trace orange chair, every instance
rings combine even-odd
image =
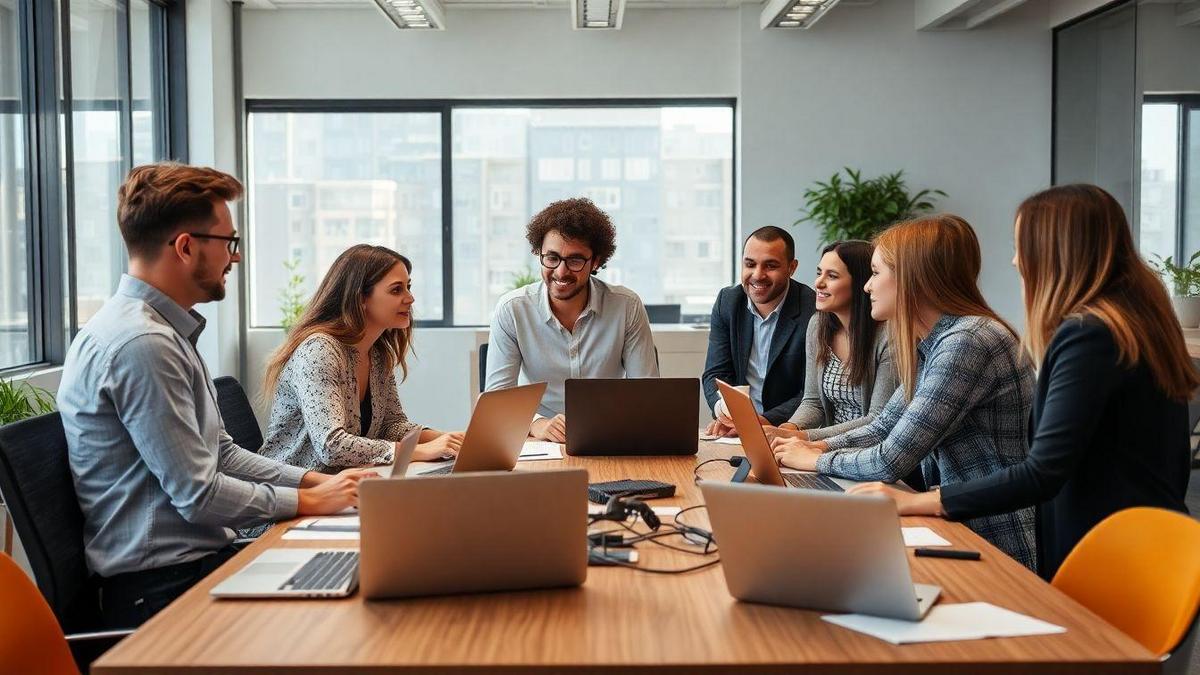
[[[9,556],[0,553],[0,606],[6,607],[0,614],[0,672],[38,675],[78,674],[78,670],[65,636],[48,604],[32,581]]]
[[[1180,513],[1159,508],[1139,507],[1124,510],[1109,516],[1087,533],[1066,558],[1051,583],[1153,652],[1163,657],[1170,670],[1179,665],[1186,669],[1200,601],[1200,522]]]

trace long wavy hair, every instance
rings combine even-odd
[[[950,214],[936,214],[910,220],[894,225],[878,235],[874,243],[883,261],[894,272],[897,283],[897,300],[895,317],[888,321],[891,348],[898,375],[908,401],[912,401],[917,379],[917,347],[919,340],[916,323],[919,309],[924,306],[944,314],[959,316],[983,316],[999,322],[1016,338],[1017,332],[991,308],[983,297],[977,283],[982,264],[980,247],[975,232],[963,218]]]
[[[846,267],[849,273],[852,292],[849,316],[851,325],[843,327],[837,315],[830,312],[819,312],[817,328],[818,350],[817,363],[823,367],[827,362],[835,335],[844,328],[847,332],[850,344],[849,385],[860,386],[865,378],[869,363],[874,359],[874,345],[880,324],[871,317],[870,298],[863,288],[870,275],[870,263],[874,248],[871,243],[859,240],[835,241],[821,251],[822,257],[833,251]]]
[[[345,250],[333,263],[304,311],[289,333],[283,345],[273,353],[267,365],[264,378],[263,395],[273,392],[281,372],[297,348],[309,337],[317,333],[327,334],[346,346],[355,345],[363,336],[365,324],[364,300],[371,294],[373,288],[397,264],[402,264],[411,274],[412,264],[406,257],[386,247],[360,244]],[[399,366],[405,379],[407,375],[406,358],[411,347],[412,327],[411,322],[409,327],[401,329],[392,328],[384,331],[372,348],[382,351],[389,369]]]
[[[1189,356],[1182,332],[1163,283],[1137,253],[1126,217],[1119,203],[1109,193],[1094,185],[1063,185],[1039,192],[1026,199],[1017,210],[1016,225],[1017,263],[1024,282],[1024,299],[1027,328],[1024,347],[1039,364],[1054,333],[1065,318],[1091,315],[1106,324],[1117,344],[1119,363],[1130,368],[1144,361],[1161,390],[1172,400],[1187,401],[1200,382]]]

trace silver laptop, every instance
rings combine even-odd
[[[211,592],[212,596],[224,598],[317,598],[344,597],[354,592],[358,582],[359,551],[352,549],[328,549],[272,548],[265,551],[249,564],[214,587]]]
[[[394,457],[393,463],[389,466],[379,466],[373,468],[382,478],[403,478],[411,461],[413,453],[419,442],[422,427],[415,427],[399,441]]]
[[[374,599],[571,586],[582,584],[587,574],[587,472],[581,469],[545,471],[457,474],[436,480],[363,480],[358,488],[361,523],[361,583],[364,597]]]
[[[718,389],[730,413],[751,469],[750,475],[760,484],[839,492],[843,490],[843,483],[852,485],[854,481],[839,481],[827,476],[811,472],[781,471],[779,467],[752,402],[747,394],[718,379]]]
[[[940,587],[913,583],[898,517],[892,502],[884,498],[805,490],[785,490],[753,484],[703,481],[701,486],[730,594],[739,600],[825,611],[856,613],[914,621],[923,618],[940,594]]]
[[[416,471],[414,475],[426,476],[478,471],[511,471],[515,466],[529,432],[529,427],[544,393],[547,384],[541,382],[481,393],[476,403],[458,455],[452,462],[433,468]]]

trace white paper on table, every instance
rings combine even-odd
[[[935,605],[923,620],[915,622],[856,614],[821,616],[823,620],[897,645],[924,642],[971,640],[999,637],[1014,637],[1066,633],[1065,628],[984,602]]]
[[[311,518],[303,520],[291,527],[283,534],[282,539],[287,540],[360,540],[360,532],[356,530],[333,530],[305,529],[311,526],[361,528],[359,516],[350,516],[348,517],[337,517]]]
[[[927,527],[901,527],[904,541],[906,547],[927,547],[950,546],[950,542],[939,535],[931,529]]]
[[[682,507],[670,506],[652,506],[652,511],[661,519],[673,519],[680,511]],[[602,504],[588,503],[588,511],[589,515],[601,514],[605,512],[606,505]]]
[[[723,437],[717,438],[714,442],[720,444],[724,444],[741,446],[740,438],[736,437]]]
[[[563,459],[562,448],[561,444],[553,442],[543,441],[526,441],[517,460],[520,461],[535,461],[558,460]]]

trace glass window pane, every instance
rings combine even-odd
[[[166,158],[160,131],[162,125],[162,87],[160,75],[164,60],[161,47],[163,13],[160,7],[150,5],[149,0],[133,0],[130,5],[131,14],[130,55],[131,65],[133,162],[135,166]]]
[[[454,315],[457,325],[487,324],[496,301],[528,274],[540,274],[524,235],[529,218],[552,201],[577,196],[588,197],[611,216],[618,233],[617,252],[599,278],[636,290],[646,304],[680,304],[684,315],[707,315],[720,287],[732,281],[733,178],[732,174],[733,108],[717,107],[499,109],[456,108],[453,117],[454,268],[455,272]]]
[[[1176,255],[1177,198],[1178,178],[1177,173],[1179,141],[1179,105],[1172,104],[1145,104],[1142,111],[1140,208],[1139,223],[1140,250],[1145,258],[1153,260],[1155,255],[1165,257]]]
[[[29,239],[26,215],[26,183],[24,105],[21,95],[21,62],[18,18],[16,5],[0,3],[0,263],[4,276],[0,291],[0,370],[33,362],[30,337],[29,274]]]
[[[1194,104],[1185,109],[1185,121],[1187,132],[1187,146],[1185,150],[1185,174],[1183,178],[1184,188],[1183,200],[1184,215],[1183,222],[1185,254],[1189,256],[1193,252],[1200,249],[1200,107]]]
[[[415,315],[418,320],[443,319],[442,259],[441,128],[439,113],[252,113],[249,124],[251,316],[252,326],[279,326],[281,317],[280,300],[293,271],[304,278],[299,290],[307,298],[337,256],[353,244],[368,243],[391,247],[413,261],[413,290],[416,297]]]
[[[71,64],[74,201],[77,264],[76,277],[78,293],[77,318],[80,325],[84,324],[113,292],[127,262],[116,224],[116,193],[123,175],[120,123],[121,108],[118,93],[118,4],[100,0],[74,0],[70,5]]]

